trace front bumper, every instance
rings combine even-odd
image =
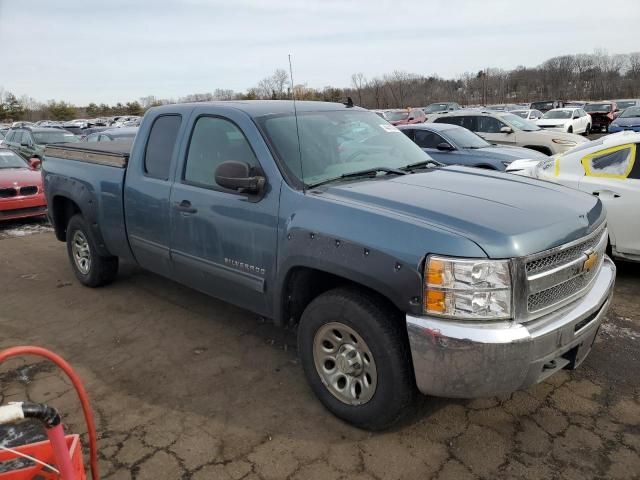
[[[39,194],[29,196],[8,198],[9,199],[0,199],[0,221],[46,215],[47,213],[46,199],[43,193],[37,193]]]
[[[432,317],[407,315],[407,325],[417,386],[423,394],[436,396],[466,398],[484,397],[507,393],[538,383],[563,368],[576,368],[590,352],[600,325],[609,307],[615,281],[615,264],[606,256],[603,264],[590,289],[584,296],[572,303],[554,312],[525,324],[515,322],[483,323],[455,322]]]

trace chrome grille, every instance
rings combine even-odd
[[[601,237],[602,231],[598,230],[599,234],[594,235],[576,245],[559,251],[527,262],[526,265],[526,271],[528,275],[541,273],[552,269],[558,266],[569,262],[578,258],[583,255],[585,251],[592,249],[597,245]]]
[[[555,304],[560,302],[578,292],[588,285],[599,269],[601,262],[598,266],[587,273],[579,275],[559,284],[531,295],[529,295],[527,302],[527,307],[529,312],[534,312]]]
[[[524,260],[524,268],[526,275],[526,308],[528,318],[534,318],[544,314],[576,298],[587,289],[601,268],[604,259],[608,236],[606,228],[604,225],[584,238],[541,253]],[[591,253],[597,253],[596,264],[589,269],[585,269],[585,264]]]

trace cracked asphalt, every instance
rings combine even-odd
[[[613,306],[589,357],[576,372],[563,371],[535,387],[508,396],[467,401],[425,398],[415,419],[392,431],[374,434],[352,428],[327,413],[311,393],[296,358],[295,332],[282,330],[249,313],[130,266],[124,266],[116,284],[95,291],[78,285],[67,263],[66,250],[46,228],[33,228],[26,236],[0,235],[0,348],[23,344],[37,344],[54,350],[71,362],[86,382],[97,418],[101,468],[104,479],[450,479],[640,479],[640,265],[620,264]],[[77,400],[69,384],[47,363],[31,358],[0,365],[0,402],[27,400],[50,403],[62,412],[69,432],[85,432]],[[37,426],[26,424],[17,429],[0,429],[0,442],[11,445],[22,442],[26,431],[32,439]]]

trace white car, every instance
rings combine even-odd
[[[558,183],[599,197],[606,209],[611,253],[614,257],[640,262],[640,133],[626,131],[606,136],[578,146],[564,153],[539,162],[528,160],[515,160],[505,171]]]
[[[542,118],[535,122],[542,129],[553,131],[588,135],[591,132],[592,120],[590,115],[580,108],[559,108],[550,110],[544,114]]]
[[[521,110],[516,110],[509,112],[516,115],[517,115],[526,120],[535,121],[542,118],[544,114],[540,111],[535,109],[523,109]]]

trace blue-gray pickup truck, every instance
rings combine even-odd
[[[597,198],[553,184],[499,173],[437,164],[400,131],[372,112],[348,105],[316,102],[242,101],[161,106],[147,111],[133,144],[48,146],[43,164],[45,191],[57,239],[66,242],[70,263],[80,283],[94,288],[115,280],[119,261],[129,262],[286,325],[298,325],[298,353],[309,384],[322,403],[337,416],[362,428],[384,429],[411,412],[418,394],[467,398],[507,393],[539,382],[561,369],[577,367],[589,353],[612,296],[616,267],[605,254],[608,240],[605,211]]]

